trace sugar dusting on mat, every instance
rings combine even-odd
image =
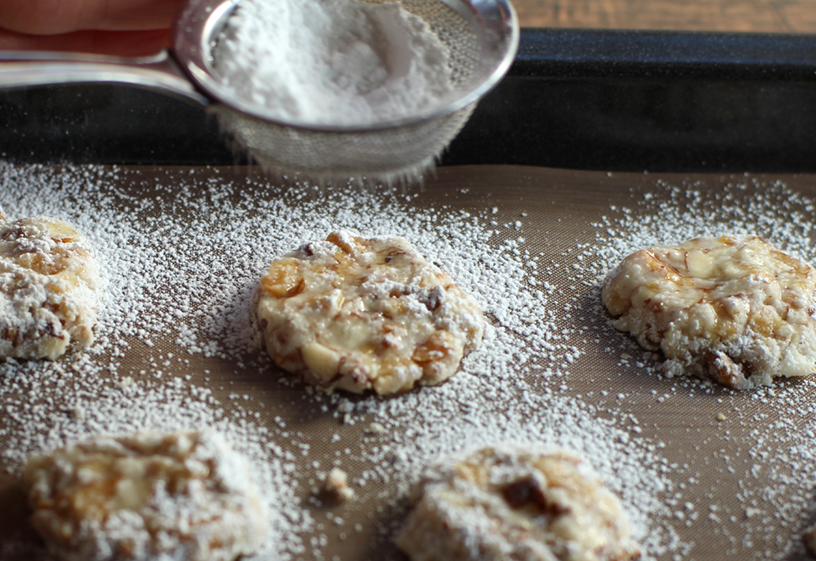
[[[563,249],[556,265],[527,252],[523,221],[498,224],[492,210],[474,214],[451,208],[428,209],[412,197],[331,192],[313,200],[308,189],[277,190],[244,181],[220,180],[217,169],[201,173],[182,169],[155,174],[95,167],[60,170],[0,167],[0,205],[12,216],[50,215],[70,219],[98,251],[110,293],[102,307],[96,348],[53,363],[10,363],[0,366],[0,398],[6,411],[0,422],[6,463],[16,469],[29,453],[102,432],[125,432],[139,428],[180,430],[211,426],[224,433],[234,447],[250,457],[274,518],[269,550],[280,558],[326,557],[336,536],[352,537],[363,531],[350,526],[351,513],[369,512],[385,544],[403,521],[406,493],[426,464],[440,455],[496,441],[543,442],[581,453],[622,501],[647,558],[681,556],[689,551],[673,530],[685,526],[698,535],[722,537],[736,559],[750,551],[763,560],[802,553],[801,532],[813,519],[816,484],[814,383],[780,384],[739,396],[693,380],[659,380],[654,358],[607,324],[597,293],[601,279],[626,255],[641,247],[720,233],[758,234],[800,259],[813,262],[813,202],[784,187],[740,179],[708,191],[694,185],[651,184],[634,191],[629,207],[614,206],[592,228],[596,239]],[[464,371],[446,384],[389,400],[318,395],[289,377],[270,375],[279,403],[254,388],[245,371],[270,372],[248,314],[255,284],[272,259],[340,227],[377,235],[402,234],[475,296],[491,320],[482,349],[463,361]],[[652,428],[625,411],[626,402],[649,398],[654,409],[705,398],[705,411],[713,411],[707,432],[690,433],[687,457],[701,469],[666,461],[660,437],[646,438]],[[591,352],[593,329],[596,325],[613,360],[608,376],[641,375],[642,392],[608,394],[604,379],[581,397],[564,393],[580,380],[582,360]],[[357,499],[328,512],[312,492],[335,466],[347,473]],[[706,490],[730,483],[739,476],[737,497],[730,501]],[[229,369],[235,364],[235,386],[207,372],[214,365]],[[307,423],[299,422],[287,407],[306,410]],[[566,332],[559,320],[569,314],[576,325]],[[11,541],[0,552],[0,557],[25,544]],[[325,421],[320,435],[304,428]]]
[[[712,387],[710,383],[690,380],[666,380],[666,391],[652,391],[656,408],[668,401],[676,402],[685,394],[697,404],[696,416],[712,410],[712,400],[718,413],[710,420],[718,429],[692,438],[688,452],[696,455],[708,446],[712,454],[704,460],[708,472],[691,473],[693,479],[707,478],[715,489],[720,482],[731,482],[743,469],[746,475],[738,483],[739,491],[734,498],[708,494],[709,505],[701,506],[700,519],[678,518],[714,536],[721,536],[729,546],[725,553],[744,559],[750,552],[755,559],[787,559],[794,555],[804,555],[803,532],[812,522],[816,508],[813,497],[816,490],[816,409],[812,397],[816,384],[811,377],[797,383],[780,383],[742,395]],[[592,301],[600,302],[600,283],[623,258],[637,250],[654,245],[674,244],[701,236],[736,235],[758,235],[797,258],[809,263],[816,262],[813,215],[816,203],[779,182],[768,183],[748,176],[714,188],[709,185],[689,183],[670,184],[662,181],[633,188],[628,206],[612,205],[601,221],[595,224],[596,240],[576,247],[574,255],[580,256],[582,272],[592,281]],[[630,371],[634,366],[654,377],[659,377],[658,356],[641,349],[631,340],[608,325],[609,340],[620,342],[605,351],[619,357],[618,372]],[[609,322],[608,316],[597,305],[591,321]]]
[[[256,424],[247,411],[230,411],[207,389],[185,384],[180,377],[169,379],[167,384],[158,386],[124,377],[115,381],[98,379],[91,369],[79,367],[69,376],[59,363],[0,364],[0,398],[3,402],[6,416],[0,435],[7,444],[1,455],[4,463],[17,471],[32,451],[46,451],[95,436],[109,434],[127,434],[143,430],[169,432],[197,430],[205,426],[224,435],[236,450],[248,458],[253,478],[259,489],[268,521],[267,540],[257,553],[258,558],[292,559],[305,550],[299,533],[308,531],[314,523],[308,513],[301,509],[292,474],[296,469],[293,456],[271,442],[269,430]],[[34,544],[9,541],[0,546],[0,558],[29,559],[42,552]]]
[[[183,431],[209,425],[225,434],[232,446],[249,457],[273,518],[267,552],[280,559],[326,556],[330,539],[342,540],[363,528],[346,529],[342,518],[310,493],[334,467],[347,472],[358,499],[343,507],[380,529],[373,536],[380,558],[398,556],[390,541],[403,518],[386,514],[404,512],[408,490],[428,462],[464,447],[501,441],[541,442],[581,453],[622,501],[647,559],[687,551],[672,526],[673,511],[682,507],[682,493],[669,478],[684,480],[684,466],[666,462],[656,445],[636,435],[630,416],[613,410],[602,412],[562,393],[565,372],[583,353],[557,325],[551,305],[555,286],[537,281],[521,237],[500,235],[489,209],[478,215],[452,208],[422,208],[408,195],[328,192],[315,199],[308,188],[276,189],[264,184],[220,179],[218,170],[180,170],[141,175],[139,171],[84,167],[62,171],[4,166],[0,170],[0,205],[17,215],[46,214],[68,218],[84,232],[97,250],[110,291],[101,308],[98,343],[90,352],[53,363],[8,363],[0,367],[0,393],[6,412],[0,430],[6,445],[3,460],[16,470],[28,454],[101,432],[126,432],[142,428]],[[490,320],[482,348],[464,359],[462,372],[444,385],[385,400],[373,396],[350,399],[316,393],[289,376],[275,375],[250,320],[250,307],[256,282],[274,258],[338,228],[354,229],[372,235],[403,235],[475,297]],[[262,373],[270,382],[254,388],[248,373]],[[235,373],[229,381],[210,373],[211,368]],[[357,437],[356,423],[371,427]]]
[[[220,78],[236,98],[270,110],[277,119],[313,125],[363,125],[408,117],[437,106],[453,89],[447,48],[421,18],[411,14],[398,2],[367,3],[356,0],[279,0],[275,2],[244,0],[230,18],[214,51],[214,66]]]

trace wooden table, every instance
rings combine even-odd
[[[816,32],[816,1],[812,0],[511,0],[517,11],[522,26],[588,28],[685,30],[808,33]]]

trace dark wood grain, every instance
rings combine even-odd
[[[512,0],[523,26],[540,27],[635,29],[686,30],[807,33],[816,32],[816,3],[811,0]]]

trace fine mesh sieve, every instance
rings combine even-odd
[[[428,108],[425,113],[395,121],[364,127],[317,127],[283,122],[262,110],[260,115],[248,106],[236,111],[233,104],[214,105],[211,111],[217,115],[221,127],[234,138],[238,146],[244,149],[268,171],[280,175],[304,176],[321,182],[354,178],[358,180],[392,183],[421,179],[468,120],[478,100],[506,71],[515,53],[518,41],[518,27],[512,8],[508,3],[425,0],[405,0],[401,3],[406,10],[426,22],[447,48],[454,92],[443,106]],[[382,4],[387,0],[362,0],[369,4]],[[214,73],[219,73],[216,63]]]
[[[217,115],[220,127],[234,138],[238,148],[243,149],[268,172],[283,177],[291,175],[322,183],[344,180],[366,183],[370,181],[388,184],[421,180],[425,172],[432,168],[437,158],[465,124],[475,107],[473,102],[453,112],[417,123],[377,130],[341,131],[310,130],[264,122],[223,105],[212,106],[211,111]]]
[[[240,7],[241,0],[190,0],[183,9],[174,27],[172,51],[145,58],[126,58],[64,53],[0,52],[0,88],[67,83],[114,82],[161,90],[193,100],[208,107],[239,149],[245,150],[269,172],[325,181],[354,179],[390,183],[420,178],[464,125],[479,99],[502,78],[511,64],[518,46],[519,32],[517,18],[508,0],[402,0],[406,10],[427,22],[448,50],[455,92],[438,105],[400,119],[363,126],[312,126],[308,123],[285,122],[267,108],[236,98],[235,92],[219,79],[213,60],[213,50],[230,15]],[[385,0],[360,0],[369,3],[381,3]]]

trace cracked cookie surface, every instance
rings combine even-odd
[[[27,218],[9,222],[0,212],[0,358],[55,359],[71,348],[78,349],[88,347],[94,340],[93,328],[96,322],[100,285],[98,264],[86,239],[70,225],[60,220],[46,217]]]
[[[323,241],[309,243],[273,263],[261,279],[258,289],[257,317],[269,353],[278,365],[326,391],[341,389],[358,393],[371,389],[379,394],[393,394],[409,390],[418,384],[436,385],[451,377],[458,369],[461,359],[481,342],[485,321],[475,300],[454,284],[448,275],[422,257],[405,238],[397,237],[364,238],[347,232],[333,232]]]
[[[631,333],[645,349],[662,351],[666,359],[662,369],[670,376],[693,375],[711,379],[736,390],[771,384],[773,378],[806,376],[816,371],[816,298],[816,271],[809,265],[788,255],[756,236],[722,236],[718,238],[697,238],[675,246],[656,246],[641,250],[627,257],[603,282],[602,301],[613,316],[619,316],[614,322],[615,328]]]
[[[266,530],[264,509],[247,464],[216,432],[203,431],[165,434],[146,432],[125,436],[102,436],[30,458],[25,467],[24,480],[33,512],[32,523],[60,559],[74,561],[131,560],[228,561],[256,550],[263,541]]]
[[[566,451],[549,449],[537,445],[506,444],[458,454],[430,468],[415,489],[413,510],[397,539],[397,545],[414,561],[624,561],[639,558],[639,547],[632,538],[628,520],[619,502],[581,458]]]

